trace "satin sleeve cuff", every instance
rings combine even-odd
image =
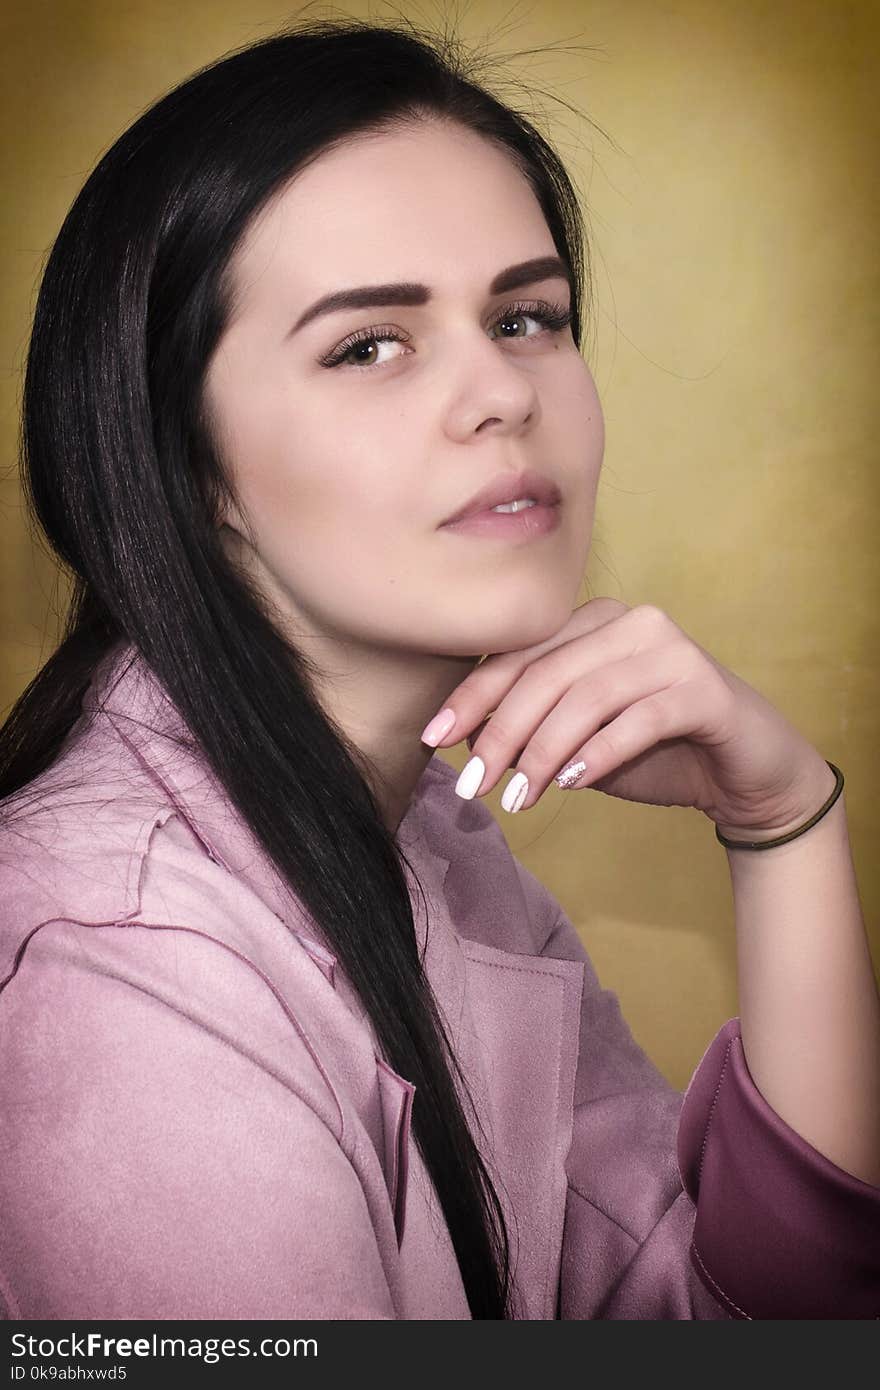
[[[880,1317],[880,1190],[841,1169],[809,1144],[772,1109],[754,1083],[746,1063],[738,1018],[733,1018],[719,1031],[696,1069],[684,1097],[678,1127],[677,1156],[682,1184],[697,1207],[690,1258],[702,1283],[734,1317],[749,1319],[863,1319]]]

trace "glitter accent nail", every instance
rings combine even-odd
[[[566,789],[571,787],[580,777],[586,771],[586,764],[582,761],[578,761],[571,764],[560,772],[555,779],[560,789]]]
[[[529,789],[529,780],[523,772],[517,772],[508,782],[501,799],[502,808],[509,813],[515,813],[521,808]]]

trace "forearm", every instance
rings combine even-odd
[[[744,1053],[751,1077],[767,1102],[791,1128],[839,1167],[867,1183],[880,1186],[880,1004],[852,860],[843,794],[814,827],[789,843],[763,851],[727,850],[736,919],[740,1019]]]

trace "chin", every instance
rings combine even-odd
[[[560,631],[568,621],[575,606],[566,595],[565,602],[536,606],[528,614],[518,613],[505,622],[492,621],[484,630],[480,646],[483,660],[487,655],[524,649],[544,642]]]

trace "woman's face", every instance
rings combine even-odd
[[[537,642],[559,630],[575,606],[589,548],[604,441],[603,417],[593,380],[568,328],[552,330],[531,313],[571,304],[567,278],[553,273],[495,294],[491,283],[508,268],[557,253],[536,197],[509,157],[466,128],[433,122],[414,129],[359,138],[323,156],[299,174],[252,225],[232,265],[237,307],[209,367],[205,392],[238,506],[225,515],[224,541],[282,612],[289,636],[330,638],[347,648],[475,657]],[[531,469],[557,483],[562,498],[556,530],[529,540],[478,536],[441,527],[490,479]],[[406,304],[389,291],[378,306],[340,307],[308,317],[307,310],[330,293],[396,282],[426,287]],[[343,341],[360,332],[365,340],[354,348]]]

